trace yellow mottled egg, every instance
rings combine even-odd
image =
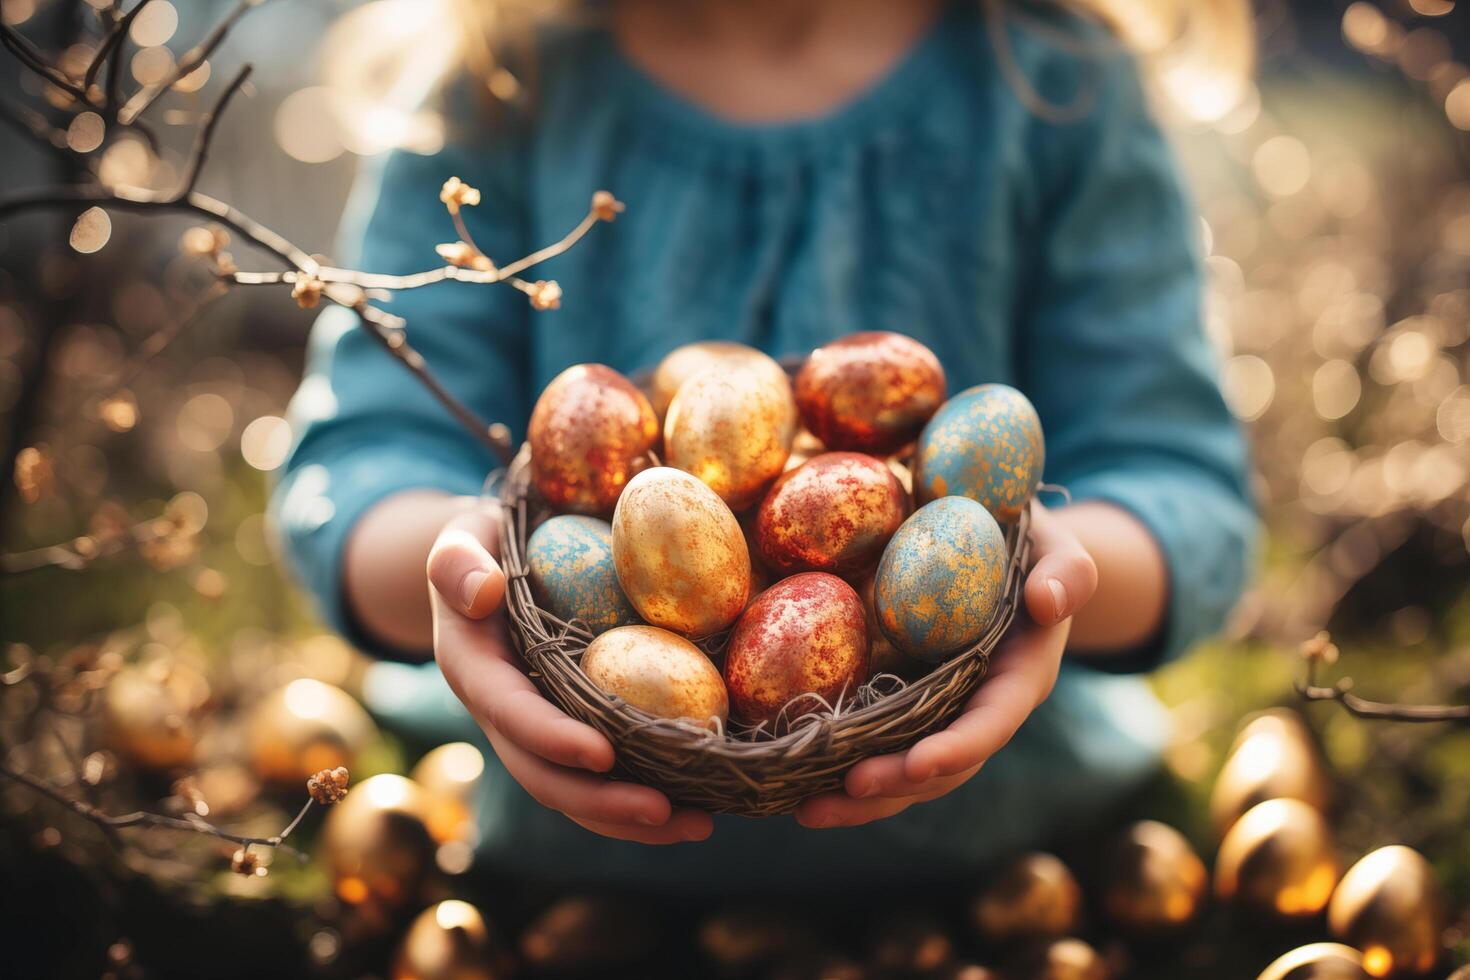
[[[755,539],[764,563],[781,575],[802,571],[821,571],[848,577],[873,569],[887,543],[908,514],[908,500],[898,480],[884,462],[866,454],[851,452],[824,453],[779,477],[757,510]]]
[[[658,421],[646,397],[624,376],[602,364],[583,364],[568,368],[550,382],[536,403],[528,424],[532,480],[543,498],[556,510],[600,516],[611,511],[628,480],[651,461],[648,454],[658,439]]]
[[[688,473],[668,467],[655,467],[634,476],[619,501],[613,519],[613,560],[624,593],[645,621],[689,637],[703,637],[730,626],[746,606],[751,580],[750,556],[739,523],[728,507],[702,482]]]
[[[1223,900],[1232,901],[1253,912],[1284,919],[1300,919],[1318,915],[1326,905],[1338,880],[1339,870],[1330,829],[1320,812],[1297,799],[1274,799],[1260,803],[1245,813],[1227,832],[1218,851],[1215,872],[1215,893]]]
[[[1114,925],[1134,934],[1157,934],[1180,929],[1195,919],[1201,908],[1208,886],[1208,875],[1205,865],[1182,834],[1168,825],[1155,821],[1141,821],[1132,825],[1115,843],[1108,856],[1102,905],[1109,919]]]
[[[803,572],[775,583],[750,604],[733,631],[725,655],[724,675],[735,716],[748,724],[779,723],[784,709],[788,723],[803,714],[850,700],[867,679],[869,658],[865,615],[860,598],[849,584],[832,574]],[[793,703],[806,694],[815,697]]]
[[[1299,715],[1287,709],[1273,709],[1253,716],[1242,727],[1215,783],[1210,800],[1211,817],[1217,832],[1222,834],[1245,812],[1256,804],[1272,798],[1298,799],[1320,810],[1326,809],[1329,797],[1329,781],[1315,742]]]
[[[1274,961],[1258,976],[1257,980],[1370,980],[1370,975],[1362,968],[1362,956],[1356,949],[1336,943],[1321,942],[1299,947],[1283,955]]]
[[[876,570],[875,606],[879,627],[899,651],[930,663],[938,663],[976,643],[988,627],[1002,597],[1007,559],[1005,538],[993,517],[978,502],[962,497],[945,497],[923,506],[902,524],[889,543]]]
[[[418,895],[433,858],[435,846],[426,825],[431,806],[424,790],[411,780],[395,774],[378,774],[352,787],[343,799],[329,808],[322,828],[321,845],[340,900],[352,905],[370,904],[386,908],[402,906]]]
[[[1435,968],[1444,955],[1442,936],[1448,924],[1447,899],[1431,865],[1415,849],[1394,844],[1369,853],[1350,868],[1336,888],[1328,908],[1328,925],[1333,936],[1362,950],[1364,970],[1373,977],[1423,976]]]
[[[729,700],[720,672],[702,651],[685,638],[661,628],[646,626],[627,626],[613,629],[596,637],[581,656],[581,669],[598,688],[660,718],[685,719],[715,728],[728,718]]]
[[[915,459],[914,494],[920,504],[953,494],[981,502],[1001,524],[1015,522],[1041,481],[1045,454],[1041,423],[1034,407],[1022,393],[1006,385],[990,384],[973,387],[955,396],[934,415],[920,436]]]
[[[365,709],[350,695],[338,688],[310,678],[299,678],[263,697],[250,712],[246,732],[251,764],[258,777],[283,788],[300,787],[313,773],[342,766],[353,769],[359,754],[378,737],[377,728]]]
[[[782,470],[788,457],[796,431],[796,409],[790,385],[784,374],[773,376],[767,371],[745,367],[717,367],[692,377],[682,384],[670,405],[664,424],[665,462],[698,477],[733,509],[740,510],[755,503]]]
[[[773,358],[755,348],[733,341],[711,340],[687,344],[673,350],[662,359],[652,375],[650,386],[650,398],[655,411],[660,419],[664,418],[673,399],[684,382],[712,368],[751,368],[772,378],[786,379],[786,372]]]
[[[893,452],[913,439],[945,399],[946,381],[939,359],[923,344],[902,334],[883,331],[856,333],[825,345],[812,352],[795,379],[796,395],[803,422],[827,447],[836,450],[854,450],[882,455]]]

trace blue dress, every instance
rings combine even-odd
[[[1054,692],[1003,751],[959,791],[868,827],[810,832],[789,819],[720,818],[710,841],[661,849],[605,840],[538,806],[490,759],[484,786],[481,857],[489,865],[532,874],[724,893],[785,883],[839,886],[847,879],[959,874],[1092,821],[1155,771],[1167,720],[1138,673],[1177,655],[1218,628],[1242,587],[1255,527],[1242,434],[1220,397],[1213,354],[1202,332],[1198,222],[1164,139],[1149,115],[1134,64],[1080,24],[1052,21],[1090,51],[1023,26],[1007,29],[1006,48],[1027,85],[1056,106],[1087,100],[1080,120],[1056,122],[1024,106],[974,5],[958,4],[884,79],[828,117],[777,125],[734,125],[679,99],[627,62],[602,28],[559,28],[539,44],[541,90],[533,120],[496,122],[464,102],[438,155],[390,154],[355,190],[344,258],[374,272],[406,273],[435,265],[434,245],[455,238],[436,192],[450,174],[483,190],[483,204],[464,213],[472,234],[492,257],[504,262],[560,237],[584,215],[594,189],[611,189],[628,211],[535,273],[564,287],[561,309],[536,313],[516,290],[454,283],[397,294],[389,304],[443,382],[488,419],[505,421],[520,439],[537,392],[567,365],[595,360],[630,373],[652,367],[668,351],[693,339],[730,338],[785,356],[857,330],[900,330],[931,346],[946,368],[951,392],[992,380],[1019,386],[1036,404],[1047,434],[1046,478],[1081,500],[1107,500],[1134,512],[1159,540],[1171,572],[1167,622],[1158,643],[1100,668],[1068,661]],[[380,649],[345,616],[340,588],[343,545],[355,520],[387,495],[423,486],[475,495],[496,461],[359,329],[354,315],[337,307],[320,316],[310,343],[308,372],[291,410],[297,441],[275,496],[275,517],[297,570],[330,622],[365,649]],[[366,692],[378,713],[431,739],[473,729],[432,666],[381,665]]]

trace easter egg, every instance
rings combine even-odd
[[[859,452],[825,453],[782,475],[768,492],[756,515],[756,541],[763,561],[775,571],[787,574],[799,571],[823,571],[844,576],[856,575],[875,565],[887,543],[908,514],[906,495],[896,477],[882,461]]]
[[[1372,976],[1420,976],[1431,972],[1443,957],[1442,935],[1448,924],[1447,899],[1431,865],[1420,853],[1405,845],[1391,845],[1372,851],[1349,869],[1332,895],[1328,909],[1328,926],[1334,937],[1363,951],[1363,968]]]
[[[395,980],[495,980],[509,974],[499,966],[503,956],[481,912],[471,904],[450,898],[426,909],[416,917],[395,952],[391,977]]]
[[[750,724],[778,723],[783,709],[796,698],[809,693],[822,700],[803,699],[786,712],[786,722],[805,713],[851,699],[868,677],[867,625],[861,601],[852,587],[838,577],[823,573],[803,573],[779,581],[760,595],[748,608],[735,627],[726,650],[724,675],[735,717]]]
[[[965,390],[946,403],[923,430],[917,446],[913,488],[920,504],[950,495],[964,496],[982,503],[1002,524],[1016,521],[1041,480],[1045,454],[1040,418],[1027,398],[1014,388],[990,383]]]
[[[572,515],[551,517],[537,527],[526,544],[526,556],[529,581],[538,604],[564,621],[580,620],[595,634],[614,627],[637,622],[637,614],[619,584],[613,558],[611,524],[597,518]]]
[[[1172,827],[1157,821],[1145,820],[1133,824],[1116,840],[1108,853],[1102,903],[1109,920],[1122,930],[1136,934],[1161,934],[1183,928],[1198,915],[1208,886],[1208,871],[1185,837]]]
[[[1256,714],[1242,726],[1214,785],[1210,800],[1211,818],[1218,833],[1223,834],[1245,812],[1258,803],[1274,798],[1299,799],[1320,810],[1325,810],[1330,798],[1330,780],[1313,737],[1298,714],[1287,709],[1273,709]]]
[[[181,693],[169,685],[165,677],[138,667],[126,667],[115,674],[104,690],[102,700],[102,728],[106,746],[142,769],[167,770],[191,765],[195,759],[197,735],[197,713]]]
[[[1362,955],[1355,949],[1341,944],[1322,942],[1296,948],[1276,959],[1258,976],[1256,980],[1369,980],[1370,976],[1362,967]]]
[[[380,735],[369,713],[347,691],[311,678],[298,678],[264,696],[250,711],[246,727],[246,740],[251,766],[258,777],[279,787],[299,788],[317,771],[343,766],[354,769],[360,756]]]
[[[981,938],[993,944],[1040,938],[1063,936],[1076,931],[1081,926],[1083,899],[1081,888],[1066,865],[1052,854],[1034,852],[1020,856],[1007,865],[984,887],[972,905],[972,919]]]
[[[442,745],[425,754],[410,773],[409,778],[423,789],[429,801],[425,824],[436,842],[472,840],[476,831],[474,820],[476,801],[484,768],[484,756],[474,745],[464,742],[455,742]]]
[[[1298,800],[1281,798],[1265,801],[1248,810],[1227,832],[1218,851],[1215,870],[1215,892],[1221,899],[1235,902],[1252,912],[1284,919],[1304,919],[1317,915],[1325,908],[1338,880],[1339,870],[1330,828],[1318,810]]]
[[[564,370],[547,386],[534,407],[528,426],[532,480],[543,498],[556,510],[585,514],[605,514],[612,509],[626,483],[649,462],[648,454],[658,438],[658,421],[646,397],[630,381],[612,369],[599,364],[581,364]]]
[[[704,652],[686,639],[669,631],[649,626],[623,626],[596,637],[582,655],[581,669],[598,688],[658,717],[689,720],[713,728],[727,720],[729,701],[720,673]]]
[[[386,908],[401,907],[416,897],[431,867],[435,846],[426,824],[430,803],[422,788],[403,776],[387,773],[374,776],[354,786],[344,798],[328,809],[319,841],[334,881],[337,897],[351,905],[369,904]]]
[[[768,486],[783,470],[796,432],[796,411],[790,385],[783,374],[777,377],[758,369],[721,367],[706,371],[686,381],[675,395],[665,420],[664,439],[666,462],[699,478],[733,509],[740,510],[756,502]]]
[[[750,556],[738,521],[728,507],[702,482],[688,473],[667,467],[655,467],[633,477],[618,503],[612,520],[614,564],[622,590],[644,621],[692,637],[706,636],[730,626],[745,608],[751,580]]]
[[[712,368],[748,367],[786,381],[786,372],[773,358],[755,348],[733,341],[710,340],[687,344],[673,350],[662,359],[653,373],[650,385],[650,400],[660,420],[665,417],[671,402],[684,382]]]
[[[874,603],[880,629],[899,651],[933,664],[976,644],[987,628],[1001,600],[1007,562],[1005,538],[992,515],[977,502],[961,497],[946,497],[922,506],[900,526],[885,550],[876,573]]]
[[[919,342],[901,334],[878,331],[853,334],[814,350],[795,378],[796,395],[803,422],[828,448],[887,454],[912,441],[945,399],[946,384],[943,369],[934,353]]]
[[[868,631],[870,659],[870,678],[889,673],[906,681],[916,680],[931,669],[931,665],[904,653],[894,646],[878,625],[874,596],[876,575],[876,570],[862,578],[855,587],[863,603]]]

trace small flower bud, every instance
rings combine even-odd
[[[317,277],[301,272],[296,279],[291,295],[302,309],[311,309],[316,307],[320,301],[323,290],[323,283]]]
[[[527,291],[533,308],[539,311],[551,310],[559,308],[562,295],[561,286],[554,280],[541,280],[532,284]]]
[[[1331,641],[1330,634],[1326,631],[1321,631],[1313,637],[1303,642],[1300,647],[1300,652],[1303,658],[1309,661],[1315,661],[1330,665],[1337,662],[1339,655],[1339,649],[1336,644]]]
[[[231,871],[249,877],[264,877],[267,873],[267,869],[260,864],[258,856],[246,847],[241,847],[234,852],[231,859]]]
[[[443,184],[440,194],[440,199],[451,212],[456,211],[462,206],[474,206],[480,204],[481,198],[479,190],[463,182],[456,176],[452,176]]]
[[[616,199],[611,192],[604,190],[598,190],[592,197],[591,210],[599,220],[609,222],[613,221],[617,215],[625,210],[624,203]]]
[[[307,780],[307,791],[312,800],[320,805],[329,805],[338,801],[345,797],[349,780],[349,771],[344,766],[329,770],[325,769],[321,770]]]
[[[469,268],[484,272],[494,272],[494,264],[489,258],[480,253],[467,243],[462,241],[436,245],[436,252],[449,264],[463,268]]]

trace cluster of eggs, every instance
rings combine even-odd
[[[721,728],[730,717],[748,726],[767,725],[851,698],[874,672],[911,677],[977,643],[1001,600],[1007,557],[1003,524],[1016,521],[1040,479],[1044,453],[1040,420],[1025,396],[1001,384],[981,385],[945,401],[946,380],[938,358],[924,345],[899,333],[871,332],[848,336],[815,350],[793,378],[766,354],[733,342],[701,342],[676,349],[659,363],[646,393],[606,365],[569,367],[549,384],[534,407],[528,431],[531,477],[538,494],[557,514],[539,525],[528,540],[526,559],[532,589],[541,607],[596,634],[581,659],[582,670],[599,687],[656,716]],[[721,669],[695,643],[728,632]]]

